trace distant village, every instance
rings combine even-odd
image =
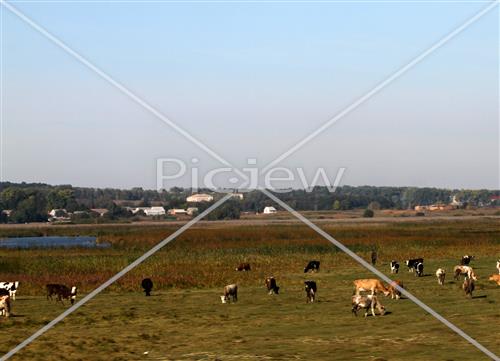
[[[200,209],[194,205],[201,203],[209,203],[214,200],[214,196],[210,194],[201,193],[191,195],[186,198],[186,202],[192,206],[185,208],[172,208],[166,210],[163,206],[135,207],[126,206],[122,207],[133,216],[154,217],[175,216],[173,217],[181,216],[192,217],[197,215]],[[49,222],[70,222],[74,216],[92,215],[98,217],[103,217],[110,212],[105,208],[93,208],[88,211],[79,211],[69,212],[65,209],[61,208],[59,209],[53,209],[48,212],[48,218]],[[268,206],[263,209],[263,214],[273,214],[277,212],[276,207]],[[242,193],[231,193],[231,197],[240,200],[244,198]],[[8,216],[9,210],[4,211]],[[115,202],[120,205],[119,201]]]

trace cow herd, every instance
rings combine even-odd
[[[381,315],[385,314],[385,308],[381,304],[376,295],[381,293],[392,298],[400,299],[401,295],[399,288],[404,289],[402,282],[398,280],[394,280],[386,287],[379,279],[360,279],[354,281],[355,293],[352,297],[352,313],[357,316],[357,311],[361,309],[365,309],[365,318],[368,314],[368,310],[371,310],[372,315],[375,316],[375,308],[379,311]],[[475,256],[466,255],[461,258],[460,265],[454,266],[454,279],[459,280],[460,276],[464,276],[464,280],[462,288],[466,295],[472,298],[472,294],[475,288],[475,283],[478,279],[474,269],[469,265]],[[418,258],[414,259],[409,259],[405,261],[409,272],[414,272],[416,276],[421,277],[423,276],[424,263],[423,258]],[[446,273],[445,268],[438,268],[435,272],[439,285],[444,286]],[[496,266],[498,273],[490,276],[488,280],[496,282],[500,286],[500,260],[498,260]],[[398,273],[399,267],[399,263],[395,260],[391,260],[390,265],[391,273]],[[363,291],[370,293],[364,296],[359,293]]]
[[[385,309],[376,294],[382,294],[393,299],[401,299],[400,289],[404,289],[403,283],[396,279],[386,286],[379,279],[358,279],[353,282],[354,286],[354,294],[352,298],[352,312],[355,316],[359,310],[364,309],[366,317],[370,310],[374,317],[376,309],[381,315],[385,314]],[[459,280],[461,276],[465,276],[462,288],[467,296],[471,297],[478,277],[470,264],[474,257],[469,255],[461,257],[460,265],[455,266],[453,270],[454,279]],[[19,282],[0,282],[0,316],[10,317],[11,311],[11,304],[15,299],[19,286]],[[63,300],[69,300],[73,305],[77,295],[77,287],[69,287],[59,284],[46,284],[46,298],[51,301],[55,297],[57,302],[64,304]],[[223,293],[220,297],[222,303],[238,302],[238,284],[229,284],[224,287]],[[405,260],[409,272],[414,272],[417,277],[423,277],[424,263],[423,257]],[[305,280],[304,285],[304,290],[306,294],[306,303],[314,303],[318,289],[315,280]],[[280,288],[277,284],[277,280],[272,276],[265,278],[265,285],[269,295],[278,295]],[[320,261],[310,260],[304,268],[304,273],[320,271]],[[154,285],[150,278],[144,278],[141,283],[146,296],[150,296]],[[439,285],[444,287],[446,272],[445,268],[438,268],[435,273]],[[495,282],[500,286],[500,259],[496,264],[498,274],[490,275],[489,280]],[[390,263],[390,272],[396,275],[399,271],[399,262],[393,259]],[[250,263],[241,263],[235,270],[244,272],[251,271]],[[372,255],[372,261],[376,258]],[[369,293],[363,295],[363,291]]]
[[[381,303],[377,295],[382,294],[387,297],[397,300],[401,298],[401,289],[404,289],[403,281],[398,280],[394,280],[387,286],[381,281],[377,279],[358,279],[353,282],[354,288],[354,294],[352,297],[352,314],[357,315],[358,311],[364,309],[366,318],[370,311],[374,317],[377,310],[380,315],[385,315],[385,308]],[[474,257],[469,255],[464,255],[460,261],[460,265],[454,266],[454,277],[456,281],[462,276],[464,276],[464,281],[462,285],[465,295],[471,297],[475,287],[475,282],[478,278],[470,264]],[[408,271],[414,273],[416,277],[420,277],[424,276],[424,258],[414,258],[405,260]],[[222,303],[237,302],[238,284],[229,284],[223,288],[223,295],[220,296]],[[306,295],[306,303],[314,303],[318,289],[316,282],[312,280],[307,280],[303,282]],[[265,278],[265,284],[269,295],[279,294],[279,288],[276,279],[272,276]],[[310,271],[315,272],[319,272],[320,266],[320,261],[314,260],[308,262],[304,270],[304,274]],[[435,272],[439,285],[444,286],[445,282],[446,272],[445,268],[438,268]],[[391,274],[398,274],[400,265],[397,260],[392,260],[389,265]],[[497,264],[498,275],[493,275],[488,279],[496,282],[500,286],[500,259]],[[250,264],[246,263],[242,263],[235,269],[239,271],[251,271]],[[375,251],[371,255],[372,264],[376,263]]]
[[[11,313],[11,303],[16,300],[16,294],[18,290],[19,286],[19,282],[17,281],[15,282],[0,282],[0,316],[9,317]],[[46,294],[47,300],[53,300],[54,296],[56,298],[56,302],[61,302],[61,304],[64,304],[63,300],[65,299],[70,301],[71,304],[74,304],[77,294],[77,287],[74,286],[70,288],[64,285],[58,284],[46,284]]]

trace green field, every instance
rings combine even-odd
[[[354,317],[351,313],[352,280],[359,278],[369,278],[370,274],[305,227],[296,224],[247,226],[243,223],[203,224],[188,232],[65,320],[19,353],[13,360],[146,360],[294,360],[480,360],[488,358],[407,299],[397,300],[381,297],[389,313],[381,317]],[[495,271],[495,263],[500,254],[500,230],[498,218],[478,218],[473,220],[441,220],[410,222],[371,222],[355,224],[326,223],[321,226],[367,259],[373,246],[379,251],[379,269],[389,275],[388,263],[392,258],[425,257],[425,277],[417,278],[402,267],[399,276],[408,290],[496,354],[500,354],[497,329],[500,324],[500,288],[486,278]],[[156,241],[172,232],[174,228],[161,226],[141,227],[131,226],[89,230],[86,234],[97,234],[101,240],[113,243],[112,248],[93,250],[0,250],[0,280],[20,279],[22,284],[13,307],[14,317],[0,321],[0,352],[4,353],[63,311],[66,307],[44,300],[43,285],[47,282],[60,282],[70,285],[76,284],[83,292],[87,292],[139,255]],[[449,273],[460,257],[466,253],[477,255],[473,265],[479,277],[473,299],[468,299]],[[219,296],[223,285],[234,282],[239,284],[239,301],[235,304],[221,304]],[[315,279],[318,284],[318,303],[306,305],[302,282],[306,279]],[[144,297],[138,285],[144,276],[152,277],[157,287],[151,298]],[[268,296],[262,281],[271,274],[277,278],[281,295]],[[35,230],[47,234],[84,234],[78,227],[47,228]],[[304,275],[301,271],[309,259],[319,259],[322,263],[321,273]],[[434,273],[439,266],[448,270],[445,287],[438,286]],[[251,262],[252,272],[237,272],[233,269],[241,260]]]

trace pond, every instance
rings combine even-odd
[[[96,237],[88,236],[76,236],[72,237],[64,236],[46,236],[44,237],[22,237],[4,238],[0,239],[0,248],[69,248],[73,247],[96,248],[106,248],[111,245],[108,243],[96,243]]]

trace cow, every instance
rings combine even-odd
[[[468,255],[464,255],[461,259],[460,264],[463,265],[469,265],[469,264],[474,258],[474,256]]]
[[[386,311],[384,306],[380,303],[376,295],[368,295],[364,296],[356,295],[352,295],[352,313],[357,317],[357,311],[364,308],[365,312],[364,317],[367,317],[369,308],[371,312],[374,317],[376,316],[375,311],[375,307],[379,311],[380,315],[384,315]]]
[[[393,280],[389,285],[387,289],[389,290],[391,297],[391,299],[397,299],[397,300],[401,298],[401,293],[396,286],[399,286],[400,288],[404,288],[402,281],[398,280]]]
[[[498,260],[496,264],[496,268],[497,268],[499,275],[500,273],[500,260]]]
[[[422,277],[423,275],[424,268],[424,264],[421,262],[420,262],[416,264],[415,269],[415,276]]]
[[[377,252],[374,250],[372,250],[371,255],[371,262],[374,267],[376,265],[377,257]]]
[[[407,267],[409,272],[414,272],[415,268],[418,263],[423,263],[423,258],[418,258],[414,259],[409,259],[405,261]]]
[[[309,280],[304,282],[305,286],[306,298],[306,303],[312,303],[315,301],[315,297],[317,292],[317,286],[315,281]]]
[[[439,285],[444,285],[446,273],[445,269],[441,268],[438,268],[436,271],[436,275],[438,282]]]
[[[400,266],[398,262],[396,260],[392,260],[390,263],[391,273],[397,274],[399,270],[399,266]]]
[[[0,282],[0,289],[8,290],[10,297],[11,300],[15,300],[16,298],[16,293],[18,289],[19,285],[19,282],[17,281],[13,282]]]
[[[144,291],[146,296],[151,296],[151,291],[153,288],[153,283],[151,279],[150,278],[146,278],[142,280],[141,285]]]
[[[379,279],[358,279],[353,282],[355,287],[355,294],[359,296],[361,291],[369,291],[373,296],[377,293],[382,293],[386,296],[387,296],[391,293],[390,292]]]
[[[248,263],[242,263],[234,270],[239,271],[250,271],[251,269],[250,264]]]
[[[474,280],[475,282],[478,278],[471,266],[465,266],[459,265],[461,266],[455,266],[454,269],[454,276],[455,280],[458,280],[461,275],[464,275],[466,279],[469,278]]]
[[[269,295],[275,294],[279,294],[279,289],[280,287],[278,286],[274,277],[271,276],[266,278],[265,283],[266,287],[268,291]]]
[[[225,285],[223,292],[223,295],[219,297],[221,297],[221,301],[223,304],[228,303],[231,301],[231,297],[233,302],[237,302],[237,300],[238,286],[235,284]]]
[[[74,304],[77,294],[77,287],[73,286],[71,289],[65,285],[57,284],[47,284],[46,286],[47,296],[47,300],[52,300],[52,296],[56,295],[56,302],[58,301],[64,304],[63,299],[69,299],[72,305]]]
[[[11,303],[11,297],[8,295],[1,295],[0,298],[0,316],[9,317],[10,317],[11,306],[10,301]]]
[[[500,287],[500,274],[494,274],[489,277],[489,281],[491,281],[496,282]]]
[[[314,272],[319,272],[320,266],[320,261],[312,260],[313,261],[309,261],[307,265],[304,269],[304,273],[306,273],[310,270]]]
[[[465,292],[466,296],[470,296],[472,299],[472,292],[473,292],[475,287],[474,282],[475,281],[471,278],[465,278],[464,282],[462,286],[462,287]]]

